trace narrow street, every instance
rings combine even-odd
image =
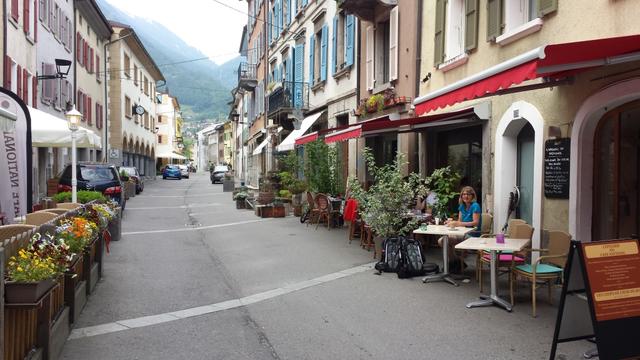
[[[400,280],[393,274],[374,275],[372,253],[362,250],[356,241],[348,243],[345,229],[308,228],[292,216],[281,219],[260,219],[249,210],[236,210],[231,193],[222,193],[222,184],[211,185],[206,175],[198,174],[182,180],[159,180],[148,183],[143,193],[128,201],[123,222],[123,240],[111,243],[111,252],[106,255],[103,278],[90,298],[65,346],[62,359],[445,359],[548,359],[556,312],[541,296],[538,318],[530,318],[530,302],[517,303],[512,314],[496,307],[468,309],[464,305],[479,295],[475,280],[455,287],[445,283],[423,284],[419,278]],[[560,346],[560,352],[575,360],[590,347],[585,341]],[[429,249],[430,261],[441,262],[440,249]],[[527,298],[529,289],[521,288],[520,296]],[[499,290],[506,296],[508,291],[505,283]]]

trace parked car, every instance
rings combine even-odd
[[[138,194],[143,191],[144,187],[144,183],[142,177],[139,173],[136,167],[124,167],[124,166],[117,169],[120,171],[124,171],[127,175],[128,176],[135,181],[136,185],[136,191],[135,189],[136,194]]]
[[[76,165],[77,190],[90,190],[102,192],[105,197],[115,200],[121,207],[124,210],[126,203],[123,185],[118,172],[116,166],[112,164],[100,163],[80,163]],[[72,172],[71,171],[72,165],[67,164],[60,177],[58,187],[59,192],[72,190],[71,185]]]
[[[229,170],[227,166],[225,165],[218,165],[214,167],[213,171],[211,171],[210,176],[211,183],[214,184],[218,182],[222,183],[224,176]]]
[[[178,166],[181,172],[181,176],[184,178],[190,179],[189,178],[189,169],[187,165],[182,164],[178,165]]]
[[[179,169],[177,165],[167,165],[163,170],[162,175],[163,179],[172,178],[176,178],[179,180],[183,179],[182,178],[181,170]]]

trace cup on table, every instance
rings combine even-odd
[[[427,225],[426,223],[422,223],[420,226],[420,230],[422,231],[426,231],[427,229]]]
[[[505,242],[504,234],[503,233],[500,233],[496,234],[496,243],[499,244],[504,244]]]

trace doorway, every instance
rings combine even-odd
[[[640,231],[640,101],[636,101],[617,108],[605,114],[598,123],[594,138],[594,150],[592,234],[592,241],[621,238],[639,237]]]
[[[530,123],[526,123],[518,135],[517,140],[517,177],[516,186],[518,187],[520,194],[519,206],[516,210],[516,217],[525,220],[528,224],[532,224],[533,216],[533,182],[534,176],[533,169],[534,165],[535,143],[535,131]]]

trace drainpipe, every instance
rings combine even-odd
[[[109,111],[108,94],[108,79],[107,75],[109,72],[108,68],[108,64],[107,47],[112,44],[119,41],[124,39],[132,35],[133,33],[131,30],[129,33],[116,39],[106,42],[103,47],[104,49],[104,89],[105,118],[104,125],[104,141],[103,162],[109,162],[109,144],[108,140],[109,124],[109,119],[108,115]]]
[[[423,4],[423,0],[419,0],[417,5],[418,9],[417,14],[417,33],[416,40],[417,38],[416,47],[416,67],[415,92],[414,99],[419,95],[420,91],[420,86],[421,72],[420,74],[421,66],[421,59],[422,51],[421,53],[422,30],[422,20]]]

